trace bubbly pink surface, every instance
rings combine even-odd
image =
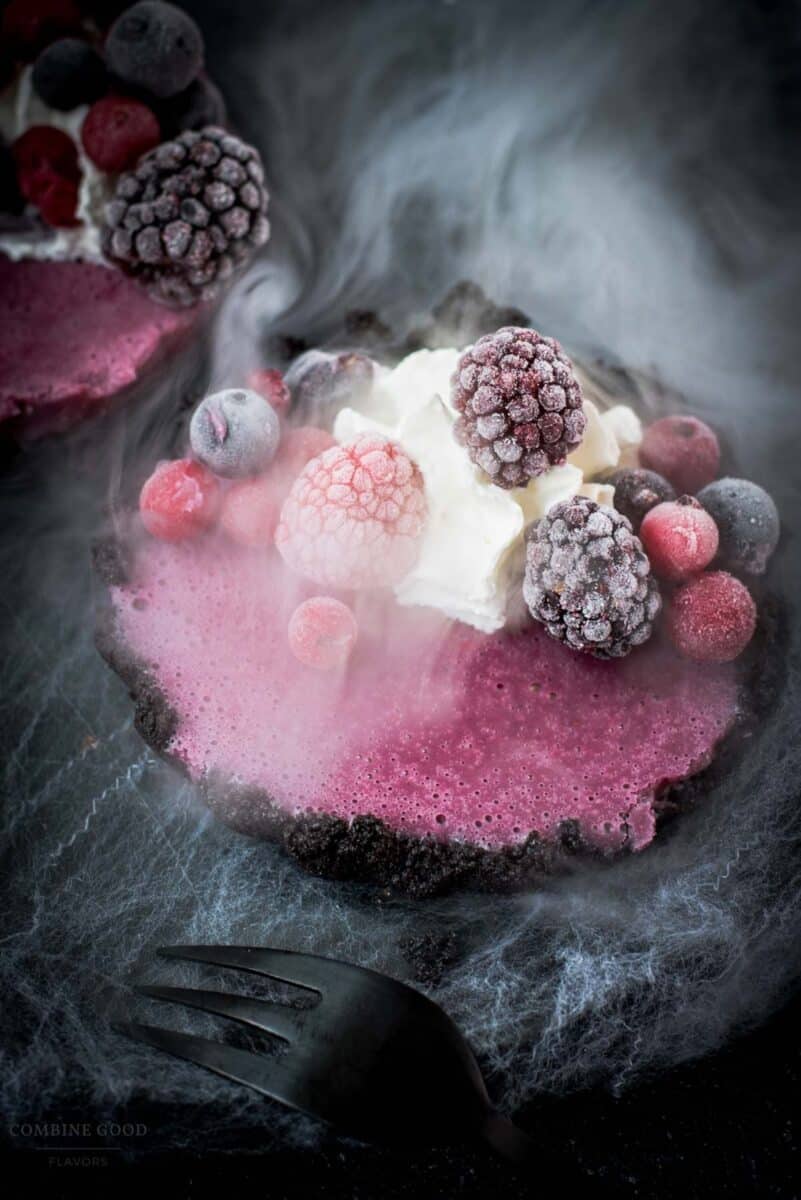
[[[191,325],[194,314],[174,311],[152,301],[142,289],[115,269],[81,262],[10,261],[0,254],[0,422],[17,417],[30,437],[65,427],[132,382],[161,347],[164,339],[181,333]]]
[[[400,830],[497,846],[524,840],[531,830],[552,837],[561,821],[575,817],[591,842],[603,848],[642,847],[654,836],[654,792],[706,764],[737,711],[737,683],[731,666],[701,666],[679,659],[664,641],[653,641],[622,661],[602,662],[569,650],[532,625],[522,633],[487,636],[422,609],[402,609],[389,597],[350,596],[359,624],[359,641],[345,668],[325,674],[302,667],[288,650],[287,625],[295,606],[313,592],[292,579],[275,553],[234,547],[220,536],[170,546],[142,539],[131,584],[113,590],[118,630],[132,651],[152,666],[165,693],[179,715],[179,727],[170,749],[183,759],[193,779],[211,772],[262,789],[292,813],[312,810],[349,818],[370,812]]]

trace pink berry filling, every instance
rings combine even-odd
[[[360,636],[344,670],[316,674],[313,683],[290,649],[286,631],[293,612],[315,590],[289,574],[276,554],[244,550],[218,535],[170,546],[145,537],[136,554],[132,583],[112,590],[119,634],[136,657],[150,664],[179,721],[169,749],[183,760],[192,779],[214,774],[264,791],[290,813],[315,812],[346,818],[372,813],[397,830],[495,847],[523,841],[531,831],[553,838],[563,820],[576,818],[589,841],[603,849],[642,848],[655,834],[654,800],[662,787],[704,767],[736,715],[738,690],[733,666],[700,666],[680,658],[664,639],[656,638],[624,660],[602,662],[570,651],[533,624],[522,633],[487,636],[423,609],[403,609],[383,594],[360,593],[353,602]],[[226,817],[224,790],[209,789],[220,816]]]

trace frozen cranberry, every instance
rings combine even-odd
[[[220,526],[231,539],[242,545],[253,547],[267,547],[272,545],[285,492],[271,471],[264,475],[235,482],[228,489],[223,497],[220,518]]]
[[[667,616],[668,629],[675,645],[685,657],[704,662],[727,662],[739,656],[751,640],[756,626],[756,606],[747,588],[735,577],[722,570],[703,574],[683,584],[675,593],[670,601]]]
[[[335,598],[324,596],[316,596],[305,601],[294,611],[290,619],[288,630],[289,647],[299,661],[307,666],[322,670],[328,670],[343,665],[351,653],[356,641],[358,629],[355,616],[349,607]]]
[[[289,409],[291,402],[291,393],[282,373],[276,369],[261,369],[250,372],[247,378],[247,387],[263,396],[280,416],[285,416]]]
[[[220,485],[217,479],[206,467],[189,459],[160,462],[142,488],[139,503],[141,518],[146,529],[154,536],[167,541],[178,541],[195,536],[212,525],[218,513],[220,501]]]
[[[660,419],[646,429],[639,451],[640,465],[664,476],[680,492],[693,494],[717,477],[720,463],[720,451],[717,436],[709,426],[696,417],[675,415]]]
[[[667,580],[680,581],[704,569],[714,559],[718,546],[718,530],[715,522],[698,501],[688,495],[677,500],[660,503],[647,512],[641,523],[639,534],[656,575]]]
[[[152,110],[139,101],[127,96],[109,95],[99,100],[89,109],[81,129],[81,139],[84,150],[91,161],[102,170],[111,173],[120,173],[134,166],[142,154],[158,145],[161,139],[161,131],[158,120]]]

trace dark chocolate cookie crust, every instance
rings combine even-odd
[[[556,839],[546,841],[533,832],[521,843],[492,851],[471,843],[441,841],[428,835],[419,838],[393,829],[377,817],[366,815],[349,821],[328,815],[291,816],[263,790],[241,787],[222,777],[208,776],[198,787],[207,807],[246,836],[270,836],[308,872],[326,878],[359,882],[422,899],[461,889],[491,892],[513,891],[534,887],[559,874],[619,859],[628,849],[606,856],[586,844],[577,821],[563,821]],[[744,709],[736,725],[720,743],[712,763],[696,775],[663,789],[654,802],[658,831],[663,831],[678,814],[693,809],[737,763],[748,738],[778,697],[783,669],[781,610],[763,581],[758,590],[759,626],[744,662]],[[127,582],[130,560],[124,538],[112,535],[97,541],[93,548],[94,568],[106,592],[97,609],[96,640],[99,651],[126,684],[135,703],[134,726],[152,750],[186,773],[185,763],[168,750],[179,720],[147,665],[136,659],[119,635],[107,589]],[[527,314],[493,305],[475,284],[457,284],[433,312],[430,323],[395,342],[388,327],[373,313],[350,314],[346,320],[347,332],[355,348],[393,358],[425,346],[463,344],[505,323],[529,324]],[[632,386],[624,371],[601,367],[606,384],[631,395]],[[289,359],[304,349],[304,342],[285,337],[284,356]]]

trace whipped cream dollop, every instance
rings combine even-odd
[[[0,95],[0,133],[9,144],[34,125],[53,126],[66,132],[76,144],[81,175],[76,215],[81,224],[68,228],[53,228],[41,224],[32,229],[0,233],[0,252],[14,260],[31,258],[58,261],[80,260],[98,263],[106,263],[101,247],[101,235],[104,207],[110,196],[110,177],[97,169],[83,151],[80,138],[81,127],[89,106],[80,106],[68,112],[61,112],[46,105],[38,96],[32,84],[32,68],[26,67],[15,82]]]
[[[450,402],[450,381],[461,353],[460,349],[420,350],[404,358],[394,369],[377,368],[371,390],[354,406],[341,409],[334,424],[334,436],[344,444],[364,432],[378,432],[399,443],[421,468],[429,512],[416,565],[393,589],[400,604],[431,607],[489,634],[505,626],[512,591],[517,588],[526,527],[558,502],[580,494],[609,505],[615,492],[609,485],[590,481],[592,477],[618,466],[624,457],[631,463],[642,433],[638,416],[624,405],[602,412],[592,400],[584,399],[587,426],[582,445],[561,465],[530,481],[527,487],[506,491],[489,482],[453,437],[456,414]]]

